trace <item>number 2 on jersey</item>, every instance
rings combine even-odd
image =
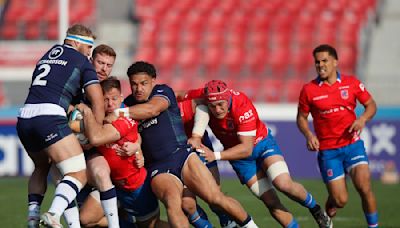
[[[48,75],[51,69],[50,65],[48,64],[44,64],[40,66],[39,67],[38,69],[39,71],[44,70],[41,73],[36,76],[35,77],[34,82],[33,80],[32,86],[37,86],[35,85],[42,86],[46,86],[47,82],[45,79],[42,79]]]

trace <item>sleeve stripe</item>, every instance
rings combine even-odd
[[[252,130],[254,131],[246,131],[236,133],[239,135],[246,136],[256,136],[256,130]]]
[[[165,95],[161,94],[156,94],[152,97],[161,97],[165,98],[168,102],[170,105],[171,103],[169,97]]]
[[[82,86],[85,87],[92,84],[99,84],[99,80],[92,80],[87,82]]]

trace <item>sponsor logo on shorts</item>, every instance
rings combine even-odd
[[[52,133],[48,135],[47,134],[45,141],[46,142],[47,142],[57,137],[59,135],[56,133]]]

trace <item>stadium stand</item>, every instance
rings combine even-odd
[[[57,33],[58,9],[58,1],[46,0],[13,0],[8,2],[5,4],[0,31],[0,36],[2,40],[53,40],[58,38]],[[69,20],[71,24],[78,22],[91,25],[95,23],[95,18],[96,0],[87,0],[83,1],[77,0],[70,0],[69,8],[70,11]]]
[[[310,51],[318,44],[327,42],[335,46],[339,52],[340,69],[347,73],[358,73],[361,59],[365,54],[365,45],[370,37],[364,32],[374,21],[379,0],[340,0],[327,2],[323,0],[293,0],[289,1],[271,0],[156,0],[126,0],[131,8],[124,6],[129,13],[131,23],[136,30],[121,42],[111,34],[103,38],[105,42],[117,48],[119,55],[115,72],[120,76],[125,76],[125,69],[132,61],[143,60],[155,63],[163,82],[169,82],[176,89],[201,86],[208,80],[218,78],[223,79],[240,91],[245,91],[254,101],[277,103],[296,102],[299,91],[285,91],[289,88],[297,88],[294,82],[305,82],[316,76]],[[35,43],[58,39],[58,1],[46,0],[14,0],[0,2],[3,10],[0,28],[0,40],[7,41],[0,45],[0,67],[33,66],[39,54],[48,47],[49,43],[36,45]],[[110,11],[110,3],[105,0],[88,0],[84,1],[70,0],[70,23],[78,22],[100,27],[106,11]],[[110,15],[120,15],[125,21],[128,15],[123,15],[120,11],[113,11]],[[126,59],[123,55],[127,48],[130,59]],[[110,29],[114,26],[109,22],[108,32],[119,31]],[[34,44],[20,46],[19,41]],[[96,19],[96,14],[103,16]],[[16,41],[15,45],[7,44]]]
[[[375,17],[377,0],[361,0],[357,1],[345,0],[332,1],[316,0],[312,1],[304,0],[281,1],[277,0],[227,0],[223,1],[211,0],[196,1],[192,0],[161,0],[156,2],[148,0],[135,0],[133,11],[134,18],[139,19],[139,49],[132,59],[137,60],[142,58],[154,60],[161,74],[168,74],[169,81],[174,82],[174,87],[185,88],[189,84],[180,82],[183,74],[188,82],[193,78],[200,79],[223,78],[240,90],[246,91],[252,99],[262,102],[296,102],[300,84],[308,80],[314,75],[311,51],[319,43],[328,43],[336,46],[339,53],[341,70],[350,73],[356,73],[361,35],[371,17]],[[283,90],[264,90],[269,92],[255,93],[260,84],[266,87],[275,86]]]

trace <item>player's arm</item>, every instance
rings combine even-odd
[[[104,114],[105,116],[104,107],[104,102],[102,89],[100,85],[100,84],[95,83],[97,84],[92,84],[85,87],[85,92],[87,96],[87,97],[91,104],[91,108],[96,120],[99,124],[103,124]]]
[[[198,88],[196,89],[192,89],[187,91],[183,90],[175,91],[175,95],[178,101],[180,101],[190,99],[196,99],[203,98],[204,94],[204,88]]]
[[[310,129],[309,127],[308,118],[309,113],[302,112],[301,110],[298,110],[297,117],[296,119],[297,125],[302,134],[304,135],[307,141],[307,146],[309,150],[314,151],[318,151],[319,149],[319,141],[317,138]]]
[[[141,104],[139,104],[129,107],[129,114],[132,119],[138,120],[142,120],[154,117],[160,115],[160,113],[166,110],[169,106],[169,101],[165,98],[161,96],[153,96],[148,102]]]
[[[84,128],[85,135],[89,140],[90,144],[94,146],[98,146],[117,141],[121,138],[120,134],[116,128],[111,124],[107,124],[103,125],[98,123],[97,122],[93,113],[91,109],[87,105],[83,104],[76,105],[81,112],[83,116]]]
[[[251,156],[253,149],[254,144],[255,136],[250,136],[238,135],[238,136],[240,143],[230,148],[220,152],[213,152],[207,147],[203,145],[202,144],[201,150],[202,156],[204,156],[208,162],[210,162],[216,160],[237,160],[246,158],[250,156]]]
[[[363,105],[365,109],[363,113],[359,118],[355,120],[349,129],[349,131],[350,133],[354,131],[359,132],[364,128],[366,123],[373,118],[373,117],[376,113],[377,109],[376,103],[372,97],[364,103],[363,104]]]
[[[188,144],[192,145],[192,147],[196,148],[200,148],[202,138],[206,129],[207,128],[210,117],[209,115],[207,106],[202,104],[197,105],[195,101],[193,99],[192,101],[192,107],[195,111],[194,120],[194,126],[192,130],[192,134],[189,138],[188,140]]]

